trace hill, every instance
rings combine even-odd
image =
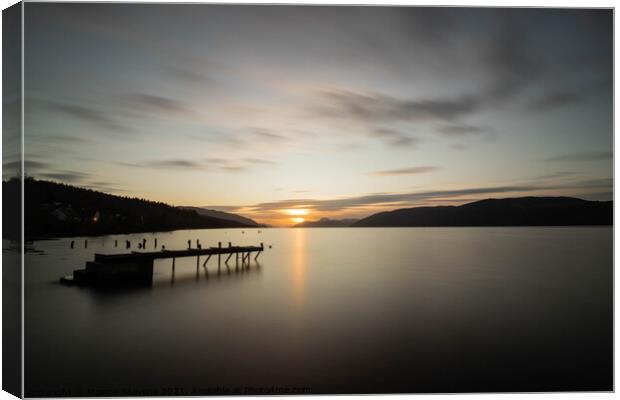
[[[113,195],[59,183],[28,178],[24,184],[25,201],[24,205],[25,209],[24,232],[26,240],[40,238],[146,232],[167,231],[183,229],[247,227],[251,225],[235,221],[227,220],[201,215],[192,210],[185,210],[159,202]],[[4,237],[9,237],[12,224],[19,223],[19,204],[11,204],[19,198],[20,180],[3,181],[3,199],[7,200],[3,207],[5,222],[3,226]]]
[[[265,225],[257,223],[257,222],[251,219],[237,214],[220,211],[201,207],[183,206],[178,208],[192,210],[201,215],[217,218],[219,219],[233,221],[255,227],[264,227]]]
[[[613,202],[590,201],[568,197],[523,197],[521,198],[489,199],[465,204],[460,206],[444,206],[408,208],[374,214],[355,223],[353,227],[381,227],[432,226],[561,226],[584,225],[613,225]]]
[[[320,220],[314,221],[305,221],[301,223],[294,225],[294,227],[348,227],[352,225],[359,220],[355,219],[344,219],[336,220],[325,218],[321,218]]]

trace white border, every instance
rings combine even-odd
[[[384,1],[380,0],[372,1],[339,0],[335,1],[325,0],[313,0],[310,4],[325,5],[335,4],[350,5],[369,5],[386,6],[390,5],[445,6],[496,7],[523,7],[596,8],[615,8],[615,1],[605,0],[578,1],[572,0],[546,0],[542,2],[534,0],[504,0],[500,2],[491,0],[478,0],[474,2],[461,0],[442,1],[434,0],[417,1],[399,0]],[[536,399],[540,398],[549,399],[579,399],[590,398],[599,399],[616,397],[616,393],[576,393],[497,394],[431,395],[379,395],[374,397],[380,399],[395,399],[413,396],[417,399],[448,399],[454,396],[483,397],[487,399]],[[24,75],[23,71],[24,61],[24,6],[22,2],[22,65],[21,130],[22,196],[23,200],[24,158]],[[24,325],[24,256],[21,260],[22,276],[22,350],[22,397],[24,386],[24,343],[23,339]],[[618,71],[615,56],[618,43],[618,35],[615,29],[616,16],[614,11],[614,79]],[[620,110],[615,100],[616,81],[614,80],[614,154],[618,152],[619,147],[615,140],[615,116]],[[187,1],[144,0],[130,0],[134,3],[191,3]],[[617,287],[617,276],[615,272],[615,249],[619,246],[620,240],[615,234],[614,228],[614,288]],[[618,300],[614,292],[614,344],[619,334],[616,328],[615,311],[618,305]],[[319,396],[324,399],[344,399],[360,398],[361,396]],[[246,397],[225,397],[229,399],[258,399],[277,396],[248,396]],[[0,0],[0,4],[3,10],[17,2],[10,0]],[[15,399],[8,392],[0,391],[0,400]],[[238,3],[240,2],[221,0],[217,1],[191,2],[192,3]],[[309,4],[309,1],[293,0],[287,0],[285,4]],[[262,0],[243,0],[242,3],[276,3]],[[23,215],[24,211],[22,206],[22,256],[24,251],[23,224]],[[617,382],[618,372],[614,367],[614,386]],[[614,188],[617,169],[614,156]],[[614,361],[618,349],[614,346]],[[305,396],[302,398],[313,398],[318,396]],[[2,366],[0,362],[0,384]],[[614,189],[614,203],[617,200]],[[82,2],[97,2],[90,0],[85,0]],[[144,399],[162,399],[158,397],[150,398]],[[614,209],[614,227],[616,222]],[[0,228],[2,217],[0,211]],[[170,399],[182,399],[180,398],[166,398]]]

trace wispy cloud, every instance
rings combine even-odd
[[[480,135],[484,133],[488,133],[492,132],[492,128],[481,126],[477,126],[465,124],[451,124],[449,125],[441,125],[436,128],[437,132],[450,137],[459,137],[476,135]]]
[[[371,131],[371,136],[379,139],[394,147],[411,147],[419,143],[419,139],[404,133],[399,130],[388,128],[376,128]]]
[[[40,170],[52,167],[49,163],[36,161],[32,160],[24,160],[24,167],[27,173],[33,170]],[[19,160],[15,161],[3,163],[3,169],[14,170],[21,168],[22,162]]]
[[[544,94],[528,105],[528,110],[535,112],[544,112],[565,106],[581,102],[584,98],[585,94],[574,91],[562,90],[555,90]]]
[[[177,100],[170,98],[157,95],[146,94],[140,93],[142,94],[135,94],[131,96],[132,101],[133,101],[144,108],[156,112],[184,112],[188,110],[185,104]]]
[[[110,131],[119,132],[125,132],[131,130],[126,126],[122,124],[109,114],[101,110],[85,106],[56,101],[45,101],[44,103],[51,109],[61,112],[70,117],[78,119],[92,124]]]
[[[240,159],[216,157],[208,157],[204,159],[197,159],[179,158],[173,159],[151,160],[140,162],[117,162],[118,165],[129,167],[162,169],[179,170],[201,170],[231,172],[238,172],[246,170],[253,166],[262,165],[272,165],[276,164],[274,161],[256,158],[240,158]]]
[[[193,85],[199,84],[200,85],[211,83],[212,81],[207,75],[202,72],[197,72],[188,68],[184,68],[175,66],[173,67],[165,68],[164,71],[171,76],[186,83]]]
[[[278,164],[274,161],[266,159],[254,158],[243,158],[242,161],[243,161],[250,164],[267,165],[271,165]]]
[[[583,162],[604,160],[608,160],[613,158],[613,152],[602,151],[604,152],[581,152],[556,156],[545,159],[545,161],[550,162]]]
[[[166,159],[162,160],[154,160],[135,163],[122,162],[116,163],[123,166],[143,168],[170,169],[191,169],[193,170],[206,168],[205,164],[195,160],[187,159]]]
[[[306,207],[318,212],[338,212],[349,211],[360,208],[371,208],[382,207],[393,208],[411,207],[423,202],[434,200],[443,200],[456,202],[478,198],[485,198],[500,195],[523,195],[527,193],[540,193],[545,194],[560,190],[569,190],[578,191],[588,189],[594,189],[607,190],[611,188],[613,183],[611,179],[597,179],[572,182],[564,184],[546,185],[529,184],[512,186],[501,186],[429,191],[410,192],[406,193],[378,193],[352,197],[329,199],[292,199],[263,203],[244,207],[252,210],[252,214],[259,215],[264,212],[271,213],[284,209],[299,207]]]
[[[91,175],[86,173],[73,171],[69,171],[61,170],[62,171],[44,172],[37,172],[36,177],[40,178],[47,179],[69,183],[78,183],[82,182],[87,179],[91,178]]]
[[[345,90],[322,91],[316,112],[323,116],[332,118],[351,119],[369,122],[422,121],[432,120],[449,121],[476,111],[480,106],[479,99],[471,95],[459,95],[449,98],[404,99],[378,93],[356,92]]]
[[[372,175],[383,176],[404,175],[408,175],[421,174],[426,173],[433,172],[440,169],[439,167],[435,166],[420,166],[416,167],[413,167],[397,169],[386,170],[378,171],[371,173]]]
[[[275,142],[279,142],[288,141],[289,139],[288,137],[275,133],[270,130],[262,128],[256,128],[253,133],[257,136],[265,140]]]

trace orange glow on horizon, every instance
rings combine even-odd
[[[294,217],[296,218],[291,218],[291,222],[292,220],[293,222],[299,224],[297,223],[301,223],[305,221],[305,219],[301,217]]]
[[[286,213],[292,216],[304,216],[309,214],[309,210],[307,209],[288,209],[283,211]]]

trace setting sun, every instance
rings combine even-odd
[[[305,219],[301,217],[294,217],[296,218],[291,218],[291,222],[292,221],[296,223],[301,223],[305,221]]]

